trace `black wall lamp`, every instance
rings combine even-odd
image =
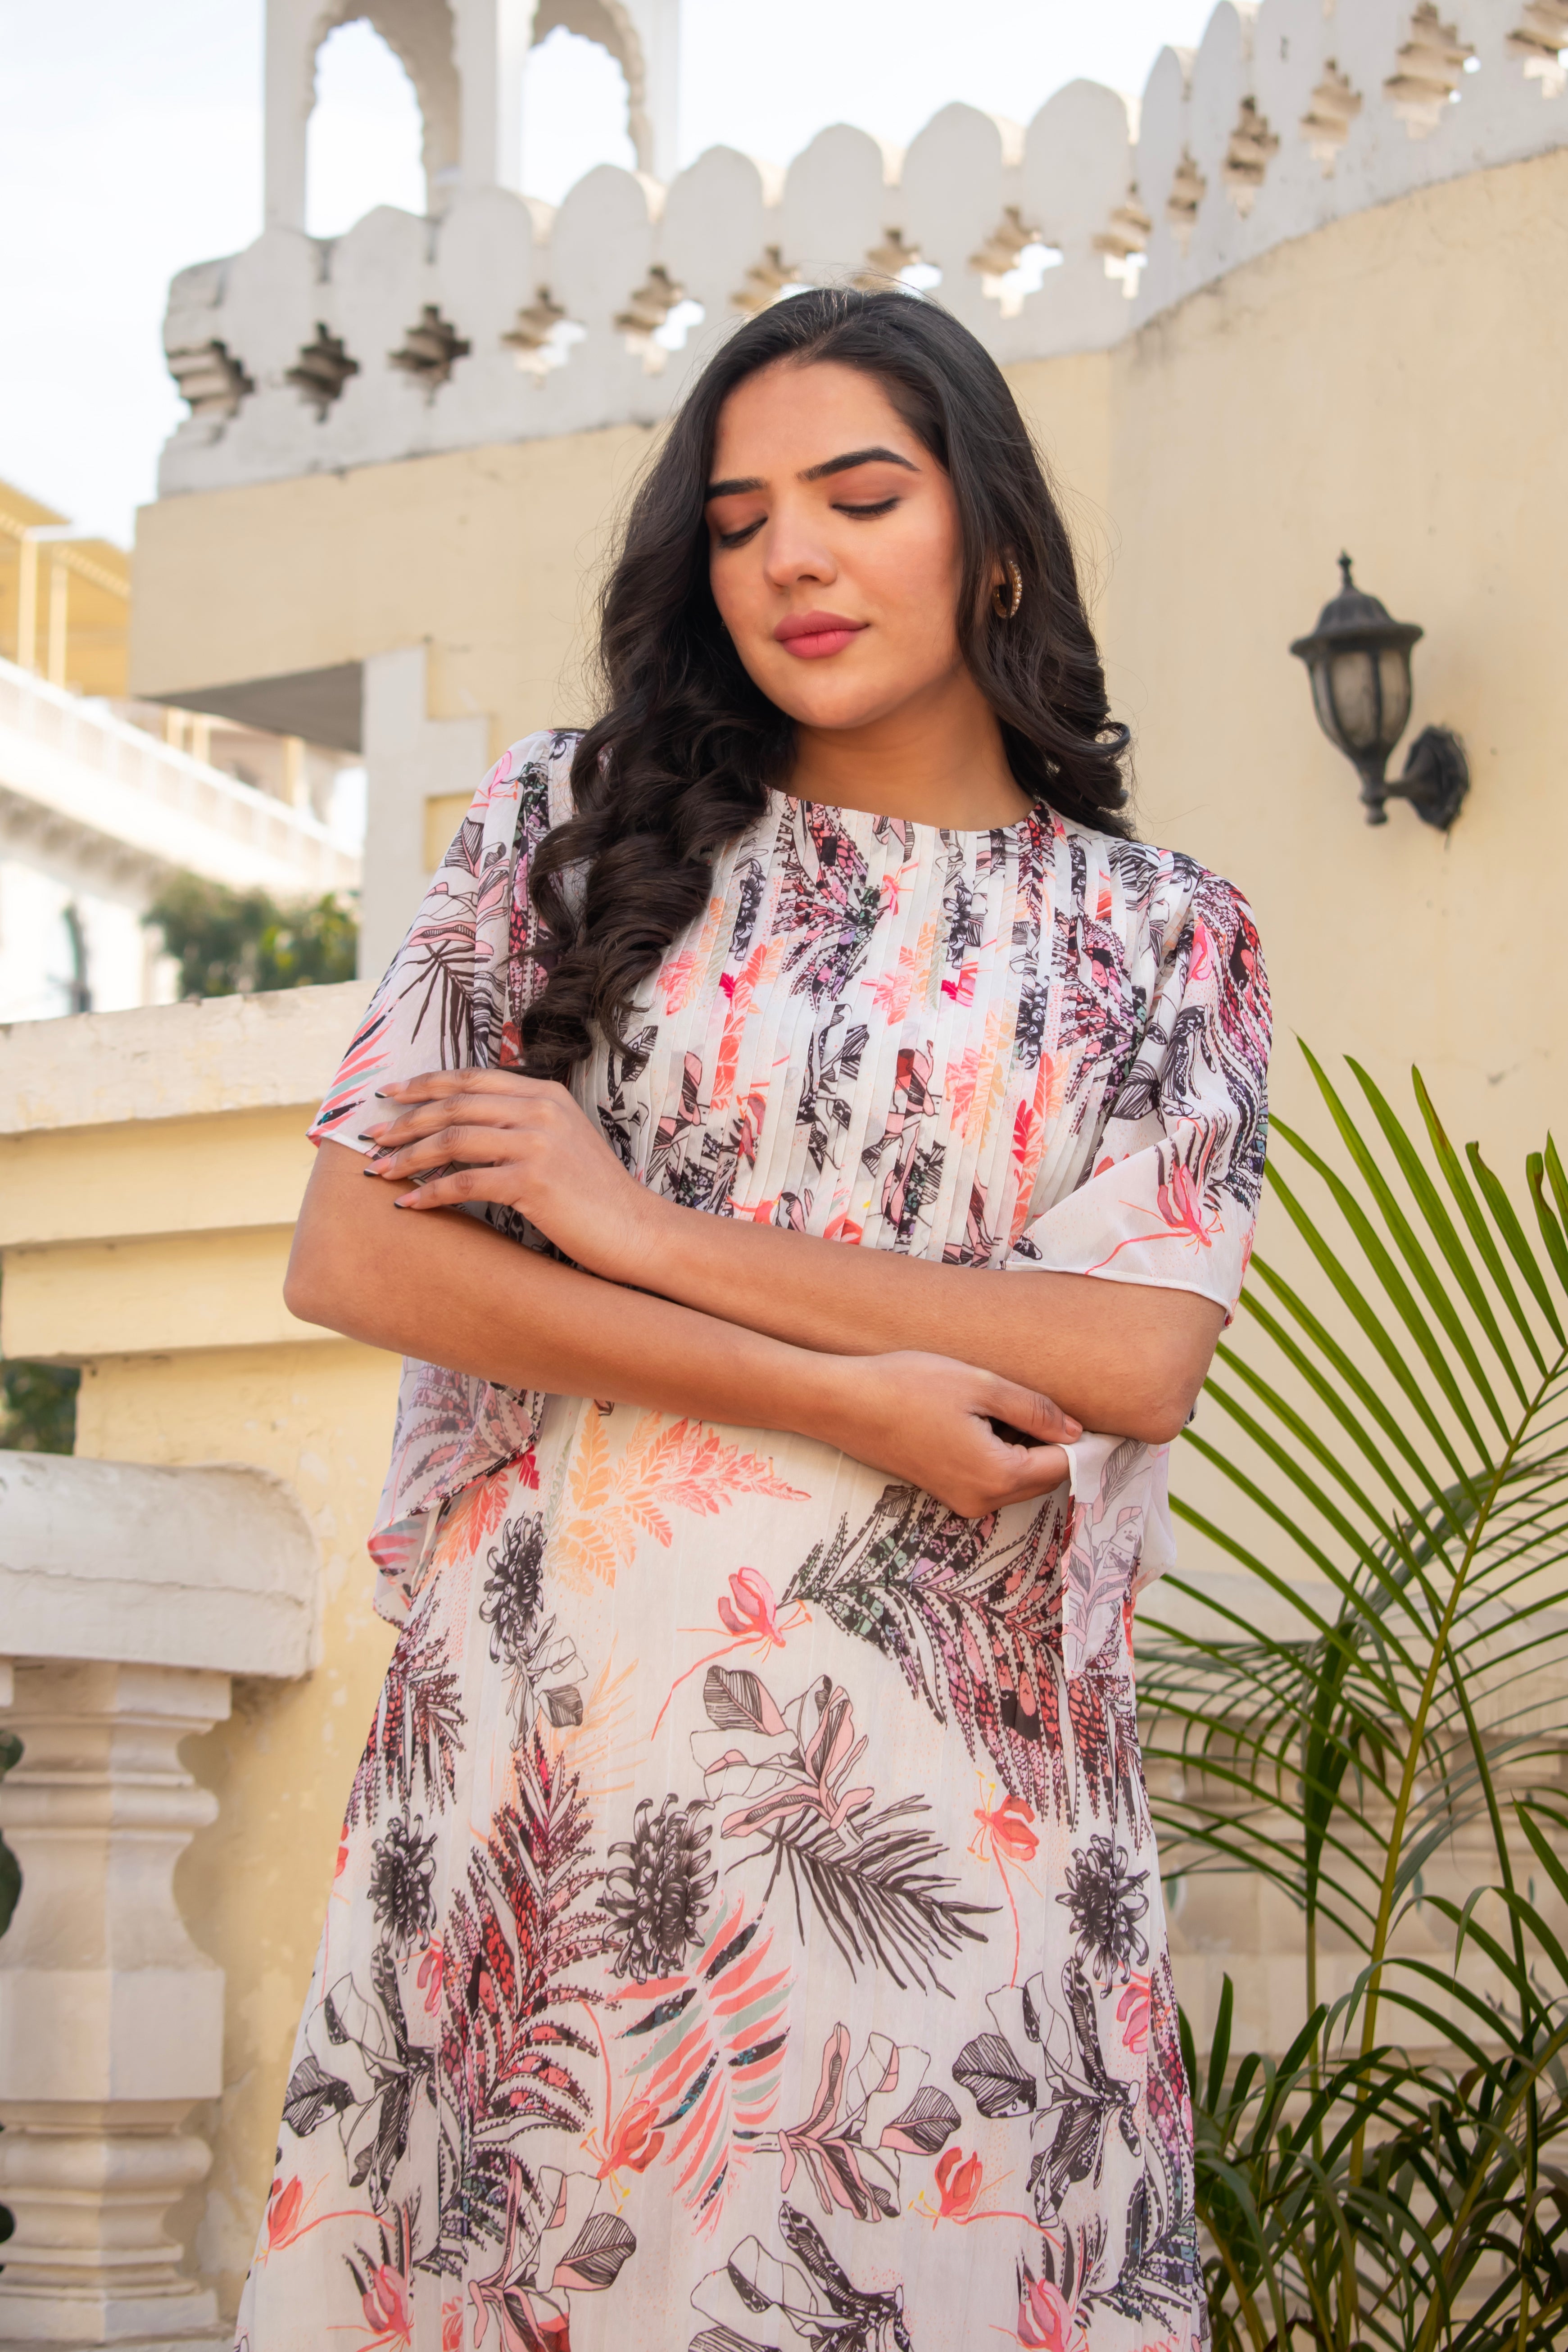
[[[1394,782],[1385,779],[1386,764],[1408,721],[1412,701],[1411,650],[1425,632],[1418,625],[1396,623],[1381,602],[1354,586],[1349,554],[1341,554],[1342,591],[1323,607],[1313,633],[1293,642],[1289,650],[1309,667],[1315,711],[1325,734],[1358,770],[1367,824],[1384,824],[1388,797],[1405,797],[1425,823],[1446,830],[1452,823],[1468,790],[1469,775],[1462,741],[1451,730],[1434,726],[1424,729],[1410,747],[1402,776]]]

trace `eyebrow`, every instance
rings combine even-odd
[[[888,462],[911,471],[920,470],[913,462],[890,449],[879,445],[843,454],[804,470],[797,478],[809,482],[829,478],[871,462]],[[706,500],[763,490],[768,485],[762,477],[725,478],[710,484],[705,494]]]

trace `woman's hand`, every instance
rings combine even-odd
[[[906,1351],[876,1356],[823,1359],[826,1409],[821,1424],[804,1433],[822,1438],[864,1464],[927,1491],[963,1518],[978,1518],[1010,1504],[1038,1497],[1064,1483],[1070,1470],[1063,1447],[1083,1434],[1080,1425],[1049,1399],[998,1376],[938,1355]],[[1012,1433],[1000,1436],[994,1423]]]
[[[385,1098],[404,1107],[397,1117],[363,1130],[375,1145],[366,1172],[404,1186],[428,1170],[447,1170],[399,1195],[397,1206],[417,1211],[483,1202],[508,1206],[526,1216],[568,1259],[607,1280],[642,1287],[649,1279],[657,1247],[657,1228],[670,1210],[630,1175],[564,1086],[492,1068],[433,1072],[382,1089]]]

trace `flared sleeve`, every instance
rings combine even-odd
[[[397,951],[375,991],[309,1131],[312,1143],[331,1140],[364,1154],[372,1148],[364,1129],[390,1113],[377,1090],[436,1069],[514,1066],[521,1059],[521,1016],[544,980],[543,947],[527,888],[530,860],[547,832],[570,812],[570,769],[576,736],[544,732],[515,743],[484,778]],[[413,1359],[405,1360],[391,1460],[369,1549],[378,1570],[376,1608],[395,1623],[404,1620],[420,1587],[421,1567],[439,1506],[476,1476],[531,1454],[542,1400]]]
[[[1142,1030],[1130,1064],[1113,1085],[1085,1180],[1026,1226],[1013,1248],[1013,1263],[1197,1293],[1233,1313],[1248,1263],[1261,1188],[1267,1133],[1266,1076],[1270,1036],[1269,994],[1258,937],[1247,903],[1231,885],[1185,860],[1166,865],[1148,905],[1148,952],[1152,971]]]
[[[1147,928],[1131,958],[1152,973],[1142,1032],[1128,1066],[1115,1078],[1084,1181],[1024,1228],[1010,1262],[1133,1284],[1197,1292],[1233,1316],[1250,1257],[1265,1162],[1270,1014],[1267,978],[1250,908],[1233,886],[1181,858],[1166,858],[1146,904]],[[1067,1451],[1073,1502],[1064,1570],[1062,1628],[1064,1670],[1069,1679],[1087,1672],[1114,1630],[1116,1619],[1176,1558],[1168,1493],[1169,1446],[1090,1431]]]

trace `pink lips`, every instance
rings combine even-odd
[[[774,636],[792,655],[806,659],[820,658],[838,653],[867,625],[831,613],[815,611],[787,616],[775,627]]]

